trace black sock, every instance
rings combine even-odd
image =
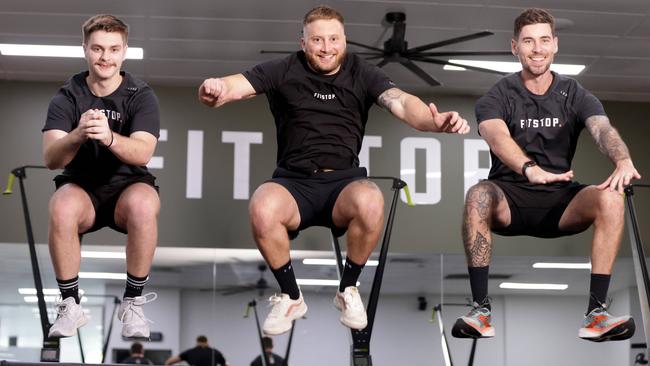
[[[286,264],[277,269],[271,269],[271,270],[277,281],[280,287],[281,292],[289,295],[292,300],[297,300],[300,296],[300,291],[298,287],[292,265],[290,260]]]
[[[607,296],[611,275],[601,274],[593,274],[592,272],[590,283],[590,295],[588,308],[587,310],[587,314],[596,308],[601,306],[601,304],[605,304]]]
[[[127,279],[124,293],[123,298],[132,298],[136,297],[141,296],[145,285],[149,278],[149,276],[139,277],[134,276],[127,272]]]
[[[473,302],[475,302],[480,305],[485,303],[487,308],[491,310],[491,307],[487,300],[489,265],[484,267],[468,267],[472,297]]]
[[[350,260],[350,258],[346,256],[345,264],[342,276],[339,287],[339,292],[344,292],[345,288],[351,286],[355,286],[363,268],[365,266],[357,264]]]
[[[69,297],[73,297],[76,303],[79,305],[80,301],[78,293],[79,288],[78,283],[79,278],[80,277],[76,276],[72,279],[64,280],[56,279],[61,295],[62,301]]]

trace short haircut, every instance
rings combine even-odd
[[[262,342],[263,346],[265,349],[269,348],[273,348],[273,343],[272,338],[266,336],[262,338]]]
[[[199,335],[196,339],[196,342],[199,343],[207,343],[208,341],[207,337],[203,335]]]
[[[94,31],[115,32],[121,33],[125,43],[127,42],[129,29],[128,25],[121,20],[114,16],[109,14],[99,14],[101,15],[96,15],[88,19],[82,26],[83,42],[85,44],[87,40]]]
[[[554,18],[550,13],[543,9],[535,8],[528,8],[521,13],[514,21],[514,38],[518,39],[522,28],[525,26],[535,24],[548,24],[551,26],[552,34],[555,37],[555,22]]]
[[[337,11],[332,8],[325,5],[320,5],[306,13],[303,20],[303,27],[317,20],[327,20],[334,19],[338,20],[342,24],[344,24],[344,19],[342,15]]]
[[[131,348],[130,349],[132,354],[141,354],[143,351],[143,346],[142,344],[138,342],[134,342],[131,346]]]

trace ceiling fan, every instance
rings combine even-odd
[[[257,290],[260,297],[264,295],[265,290],[269,289],[268,283],[264,277],[264,273],[267,269],[267,265],[261,262],[257,267],[260,275],[259,279],[254,283],[246,285],[228,286],[216,289],[215,291],[220,293],[224,296],[226,296],[244,292],[253,290]]]
[[[377,66],[382,67],[391,62],[399,63],[408,69],[431,86],[438,86],[442,84],[414,62],[419,62],[460,67],[471,70],[496,74],[505,75],[505,73],[490,69],[453,63],[436,57],[459,56],[496,56],[511,55],[511,51],[461,51],[431,52],[430,50],[454,44],[489,36],[495,34],[488,31],[483,31],[441,41],[431,43],[411,48],[408,48],[408,43],[405,39],[406,27],[406,15],[402,12],[388,12],[385,17],[386,22],[393,25],[393,35],[385,41],[383,49],[353,41],[347,39],[347,43],[370,51],[354,53],[364,56],[369,60],[381,59]],[[287,51],[264,51],[260,53],[291,53]]]

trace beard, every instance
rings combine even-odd
[[[550,68],[553,62],[554,57],[550,57],[550,60],[546,64],[538,66],[532,66],[531,64],[525,63],[521,63],[522,65],[522,69],[527,73],[535,77],[540,76],[546,73]]]
[[[328,74],[338,69],[338,67],[342,64],[344,59],[346,55],[346,50],[342,50],[344,51],[338,53],[335,57],[335,61],[330,65],[322,65],[319,61],[319,59],[317,55],[306,52],[305,53],[306,58],[309,65],[314,71],[320,74]]]

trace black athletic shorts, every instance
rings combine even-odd
[[[534,185],[496,180],[487,180],[501,188],[505,195],[511,214],[511,224],[505,228],[491,230],[500,235],[509,236],[526,235],[544,238],[553,238],[575,234],[584,230],[568,232],[562,231],[558,228],[561,217],[572,199],[583,189],[588,186],[575,182],[558,185],[547,185],[540,189],[540,185]]]
[[[297,203],[301,219],[299,227],[294,231],[289,232],[290,239],[295,239],[301,230],[314,226],[322,226],[330,228],[335,236],[339,237],[345,233],[348,228],[339,228],[334,225],[332,217],[332,212],[336,201],[340,193],[349,183],[361,179],[367,179],[367,172],[365,168],[354,168],[343,170],[317,172],[310,174],[291,171],[279,167],[274,171],[272,179],[266,182],[273,182],[281,185],[289,191]]]
[[[106,226],[125,234],[127,233],[125,228],[120,228],[115,222],[114,217],[114,213],[117,202],[122,192],[130,185],[136,183],[145,183],[151,185],[158,193],[159,187],[155,185],[155,177],[151,174],[139,176],[126,176],[121,179],[112,181],[108,184],[98,185],[85,180],[65,175],[58,175],[54,178],[55,184],[57,189],[66,184],[73,183],[84,189],[89,196],[95,210],[95,221],[92,227],[83,233],[89,233],[100,229]]]

